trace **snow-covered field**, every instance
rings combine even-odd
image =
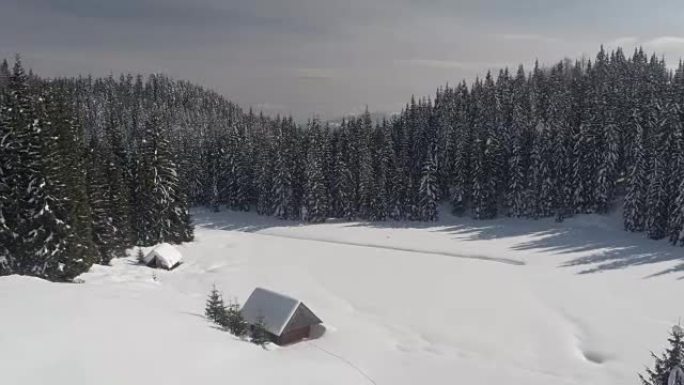
[[[410,223],[336,223],[305,225],[245,213],[196,211],[196,241],[180,247],[186,262],[171,273],[137,265],[134,258],[115,261],[112,267],[95,266],[81,284],[56,284],[19,276],[0,278],[0,381],[3,385],[152,384],[390,384],[589,384],[614,385],[638,384],[636,373],[651,363],[649,351],[663,349],[668,330],[684,313],[683,250],[621,231],[619,217],[580,216],[559,225],[552,220],[514,220],[474,221],[449,216],[438,224]],[[255,286],[262,286],[300,298],[325,321],[327,330],[321,338],[285,347],[264,350],[214,328],[202,315],[206,296],[214,282],[226,295],[244,301]]]

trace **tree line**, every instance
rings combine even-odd
[[[662,59],[638,49],[629,57],[620,48],[608,53],[602,48],[593,60],[564,60],[552,66],[490,72],[472,82],[440,87],[433,98],[412,99],[398,115],[375,123],[368,112],[333,126],[314,118],[302,126],[289,117],[268,117],[244,110],[214,92],[160,75],[132,75],[46,79],[25,72],[18,60],[12,70],[5,60],[0,67],[0,272],[70,279],[93,263],[107,263],[132,246],[193,239],[188,207],[194,205],[249,211],[281,218],[320,222],[332,217],[353,220],[438,220],[440,203],[449,203],[452,213],[485,220],[502,216],[535,218],[554,217],[560,221],[577,214],[622,210],[625,229],[656,239],[668,238],[674,244],[684,245],[684,64],[671,71]]]
[[[594,60],[562,61],[548,68],[536,64],[528,73],[521,65],[514,72],[504,68],[495,75],[490,72],[470,84],[440,87],[434,98],[412,99],[398,116],[382,122],[372,122],[369,113],[343,121],[339,127],[331,127],[313,119],[305,126],[297,126],[288,118],[265,119],[250,114],[227,130],[212,131],[207,137],[189,141],[192,163],[202,181],[192,181],[193,203],[242,210],[255,209],[259,214],[318,222],[330,218],[370,220],[437,220],[439,203],[449,201],[452,213],[485,220],[501,216],[536,218],[554,217],[559,221],[574,215],[622,210],[625,230],[645,233],[651,239],[667,238],[674,244],[684,245],[684,148],[682,123],[684,119],[684,65],[669,71],[663,59],[637,48],[630,58],[620,49],[607,53],[602,47]]]
[[[89,109],[85,108],[79,83],[67,79],[44,80],[25,72],[18,58],[11,71],[6,60],[0,66],[0,275],[16,274],[36,276],[52,280],[67,281],[88,270],[93,263],[107,264],[113,258],[123,256],[126,248],[134,244],[149,245],[161,242],[184,242],[193,239],[193,230],[188,211],[188,199],[181,185],[176,161],[167,131],[168,120],[158,106],[151,102],[141,116],[139,139],[135,143],[135,151],[126,150],[120,135],[122,130],[113,130],[103,135],[86,135],[86,120]]]

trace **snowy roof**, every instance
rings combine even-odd
[[[182,261],[182,254],[173,246],[167,243],[163,243],[157,246],[144,257],[144,262],[149,265],[156,258],[156,265],[168,269],[170,269]]]
[[[266,330],[276,336],[280,336],[288,325],[298,308],[304,307],[317,323],[321,321],[297,299],[262,288],[256,288],[252,293],[240,311],[247,323],[254,324],[258,322],[259,318],[263,318]]]

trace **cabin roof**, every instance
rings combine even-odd
[[[166,268],[171,268],[175,265],[181,262],[183,258],[181,253],[173,246],[167,243],[162,243],[152,249],[144,258],[145,264],[150,264],[154,259],[158,260],[159,264]]]
[[[253,324],[257,323],[262,317],[267,331],[274,335],[279,336],[283,333],[288,326],[296,323],[291,322],[297,313],[296,324],[299,327],[320,323],[322,322],[313,312],[300,301],[294,298],[263,288],[256,288],[245,303],[241,310],[242,316],[248,323]]]

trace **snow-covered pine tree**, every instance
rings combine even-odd
[[[256,210],[259,215],[272,215],[273,203],[272,193],[274,172],[273,172],[275,164],[274,159],[275,155],[271,144],[263,132],[258,134],[255,140],[256,157],[255,162],[255,187],[257,198]]]
[[[532,181],[531,186],[533,190],[533,199],[530,214],[533,218],[550,217],[554,212],[553,204],[555,200],[554,195],[556,191],[556,182],[554,170],[553,147],[554,138],[551,129],[543,126],[539,126],[533,148],[532,157],[531,177]]]
[[[305,174],[306,170],[306,146],[301,144],[305,142],[305,134],[302,129],[295,124],[290,118],[288,123],[291,128],[289,137],[288,138],[292,156],[291,160],[292,170],[292,199],[290,203],[289,210],[292,214],[291,218],[296,219],[301,219],[301,210],[303,206],[304,198],[304,185],[306,178]]]
[[[574,147],[573,166],[572,164],[573,178],[576,183],[573,196],[573,203],[574,211],[578,213],[589,213],[593,212],[595,196],[594,195],[596,190],[595,185],[597,171],[596,166],[596,162],[598,147],[597,145],[595,127],[589,123],[582,123],[577,131],[578,135]]]
[[[494,130],[494,134],[497,139],[498,146],[494,157],[495,163],[494,163],[496,179],[495,184],[497,206],[499,206],[506,213],[510,211],[508,188],[511,182],[510,163],[510,158],[512,157],[514,132],[513,127],[513,114],[514,104],[513,97],[514,93],[513,86],[513,80],[509,74],[509,70],[507,67],[499,71],[495,87],[496,88],[495,95],[496,105]]]
[[[400,220],[405,218],[406,214],[405,203],[407,200],[407,194],[406,192],[408,183],[407,166],[408,141],[405,124],[405,118],[401,117],[393,121],[390,128],[390,139],[392,148],[389,171],[387,182],[388,186],[388,217],[394,220]]]
[[[606,214],[609,210],[613,198],[615,186],[617,179],[619,155],[619,138],[617,125],[609,124],[604,127],[603,134],[604,134],[602,150],[598,155],[600,159],[597,175],[597,180],[595,190],[596,212],[600,214]]]
[[[326,186],[326,180],[324,172],[324,165],[325,160],[323,151],[325,147],[326,137],[320,128],[320,123],[317,119],[313,119],[309,124],[308,133],[308,151],[306,161],[306,180],[304,186],[304,206],[302,210],[303,219],[312,222],[322,222],[326,219],[328,212],[328,192]]]
[[[561,222],[568,216],[572,214],[571,210],[572,190],[572,172],[570,163],[572,150],[571,137],[571,132],[562,123],[558,123],[555,139],[552,145],[553,168],[554,170],[556,185],[554,196],[555,217],[557,222]]]
[[[479,129],[479,141],[473,169],[473,175],[475,182],[473,189],[473,202],[474,218],[479,219],[488,219],[495,218],[498,212],[498,192],[501,182],[501,158],[502,148],[495,124],[495,109],[496,105],[494,84],[490,73],[488,73],[482,88],[477,109],[478,119],[481,125]]]
[[[348,160],[349,146],[348,132],[346,130],[346,123],[343,122],[341,129],[337,131],[337,138],[333,156],[334,162],[332,179],[333,179],[331,195],[332,211],[335,217],[349,219],[355,218],[354,201],[354,183]]]
[[[220,141],[216,135],[206,146],[205,153],[206,164],[205,173],[206,181],[204,194],[204,199],[209,206],[214,212],[218,212],[220,209],[221,198],[219,189],[220,183],[221,156],[222,152],[220,148]]]
[[[278,133],[275,158],[275,167],[273,185],[273,212],[275,216],[281,219],[289,219],[293,215],[290,211],[293,193],[292,184],[292,173],[291,150],[287,138],[286,123],[283,122]]]
[[[93,230],[93,240],[99,252],[100,263],[108,264],[111,259],[125,256],[125,249],[132,244],[131,240],[130,205],[129,189],[124,177],[127,172],[126,156],[119,133],[110,120],[105,138],[99,139],[96,135],[91,136],[87,161],[86,173],[88,182],[88,194],[91,210],[91,218]]]
[[[668,184],[671,203],[670,208],[668,230],[670,241],[675,245],[684,245],[684,127],[681,118],[684,113],[683,109],[684,105],[675,104],[675,111],[678,116],[674,121],[675,125],[672,136],[671,151],[673,152],[669,170]],[[680,93],[676,100],[684,100],[684,86],[680,91]],[[679,74],[684,77],[684,64],[681,64]],[[684,79],[680,79],[680,82],[684,83]]]
[[[266,329],[266,324],[263,316],[259,316],[255,324],[251,325],[250,338],[251,342],[262,347],[264,347],[270,340],[268,333]]]
[[[671,213],[669,211],[668,176],[669,160],[671,155],[669,152],[669,147],[672,138],[671,136],[672,128],[666,113],[661,111],[659,107],[653,112],[650,129],[653,144],[648,188],[646,196],[646,202],[647,214],[645,224],[645,229],[649,238],[654,239],[661,239],[667,236],[668,217]],[[667,111],[668,107],[665,107],[663,111]]]
[[[438,210],[439,192],[437,180],[437,171],[434,148],[430,148],[427,153],[421,177],[419,193],[419,219],[426,221],[434,221],[438,220]]]
[[[435,126],[434,131],[434,138],[437,144],[436,161],[439,166],[438,169],[439,197],[449,197],[454,162],[452,157],[455,153],[455,129],[452,123],[455,117],[456,109],[455,99],[453,95],[454,90],[447,85],[444,90],[438,89],[433,109],[433,115],[432,124]],[[386,126],[386,121],[382,123]]]
[[[390,164],[392,156],[392,149],[388,132],[389,128],[387,122],[383,121],[382,125],[377,126],[374,131],[371,143],[372,163],[372,173],[373,177],[372,188],[370,193],[371,197],[369,219],[373,221],[381,221],[386,219],[388,215],[388,208],[389,206],[387,188],[388,182],[388,174],[390,174]]]
[[[239,167],[241,150],[237,131],[237,127],[229,127],[220,135],[220,146],[218,166],[218,180],[219,200],[227,205],[230,209],[239,209],[238,198],[239,183],[241,167]]]
[[[57,217],[63,218],[69,229],[66,240],[67,248],[65,254],[70,259],[77,261],[81,260],[88,266],[100,258],[93,242],[93,238],[91,222],[91,209],[89,204],[86,177],[83,171],[85,167],[85,154],[82,128],[77,120],[75,111],[69,103],[71,99],[68,88],[62,83],[55,82],[45,88],[45,114],[49,124],[46,128],[49,136],[56,139],[53,156],[57,164],[47,176],[52,182],[55,196],[63,197],[54,206]],[[75,276],[83,272],[81,264],[65,264],[63,269],[75,269],[75,271],[62,271],[67,276]]]
[[[456,117],[454,140],[457,142],[451,146],[455,149],[453,169],[451,173],[452,184],[450,197],[452,213],[456,215],[463,215],[467,209],[470,199],[472,182],[471,167],[471,154],[473,146],[473,132],[468,111],[468,90],[465,83],[462,83],[457,87],[455,95],[459,98],[455,113]]]
[[[103,143],[103,148],[105,156],[102,166],[106,168],[106,178],[109,194],[109,202],[108,211],[114,226],[124,246],[132,246],[133,232],[131,225],[131,193],[133,189],[131,158],[130,152],[125,145],[120,128],[114,125],[112,118],[106,128],[106,139]]]
[[[589,158],[595,161],[596,173],[596,179],[594,183],[593,202],[593,211],[603,214],[607,213],[612,198],[619,158],[619,139],[617,131],[615,112],[616,106],[612,99],[612,88],[616,87],[612,82],[612,73],[608,57],[602,45],[589,75],[591,81],[591,85],[589,93],[591,101],[589,121],[593,131],[595,148],[591,150],[594,155]]]
[[[670,218],[669,226],[670,240],[674,245],[684,246],[684,180],[680,183],[679,190],[679,194],[678,194],[674,204],[674,208]]]
[[[678,367],[684,368],[684,335],[679,326],[675,326],[671,332],[668,341],[670,345],[661,356],[651,353],[654,360],[654,366],[651,368],[647,368],[645,374],[638,374],[643,385],[668,385],[668,379],[672,370]]]
[[[178,177],[167,135],[166,123],[162,111],[154,110],[147,119],[140,157],[138,177],[140,206],[140,210],[134,214],[139,218],[135,223],[139,226],[137,230],[138,238],[136,242],[140,245],[151,245],[162,242],[182,243],[193,239],[193,229],[188,210],[188,203],[183,190],[178,184]]]
[[[117,205],[114,195],[116,187],[109,184],[110,179],[117,179],[117,170],[113,169],[113,164],[108,156],[106,147],[102,144],[93,136],[89,145],[89,151],[87,172],[88,188],[93,240],[100,256],[98,263],[107,264],[114,258],[125,256],[124,252],[127,245],[124,235],[114,223],[115,216],[113,210]]]
[[[553,138],[549,155],[551,162],[551,167],[555,182],[552,206],[555,211],[556,221],[563,221],[565,217],[572,214],[572,199],[574,188],[572,169],[573,139],[573,132],[568,126],[568,117],[571,113],[567,77],[568,66],[564,63],[559,63],[552,70],[549,81],[548,127],[553,131]]]
[[[249,325],[244,319],[240,311],[240,307],[239,303],[235,301],[231,301],[231,303],[229,304],[225,313],[226,320],[225,321],[225,326],[230,332],[232,334],[238,337],[242,337],[246,335],[249,329]]]
[[[4,58],[0,64],[0,102],[2,102],[2,98],[5,90],[8,85],[11,74],[9,63]]]
[[[644,131],[641,125],[634,118],[635,122],[637,134],[633,149],[634,153],[633,157],[634,163],[630,176],[627,191],[624,200],[623,216],[625,229],[632,232],[639,232],[644,230],[646,218],[646,197],[648,189],[648,177],[647,173],[648,167],[648,159],[646,153]]]
[[[473,87],[472,94],[473,102],[471,114],[474,137],[472,148],[471,172],[472,206],[472,214],[474,219],[487,219],[492,217],[489,208],[491,191],[490,186],[491,180],[488,165],[488,142],[490,138],[488,127],[486,123],[484,106],[482,81],[476,80]]]
[[[2,81],[0,88],[0,139],[0,174],[0,276],[13,274],[16,262],[10,260],[10,253],[18,235],[10,227],[14,222],[18,202],[11,200],[15,198],[14,185],[17,171],[12,168],[18,166],[17,141],[11,122],[6,115],[11,107],[7,100],[12,96],[8,88],[11,76],[7,60],[3,60],[0,66],[0,74]]]
[[[234,135],[236,136],[235,143],[236,147],[227,151],[233,153],[231,167],[233,168],[234,188],[231,203],[231,207],[236,210],[245,211],[249,211],[250,207],[250,202],[252,195],[252,175],[251,171],[252,161],[251,157],[252,149],[252,145],[251,138],[244,132],[236,132]]]
[[[671,115],[671,121],[673,125],[669,147],[670,158],[668,170],[667,185],[668,203],[668,235],[672,243],[676,245],[681,242],[680,238],[682,237],[684,228],[684,197],[682,191],[684,191],[684,127],[681,120],[682,113],[680,110],[682,107],[678,105],[673,105]]]
[[[526,149],[526,139],[522,130],[516,130],[513,135],[513,144],[508,166],[510,174],[508,190],[506,196],[507,205],[509,208],[508,215],[515,217],[520,217],[526,215],[527,211],[527,179],[528,169]]]
[[[528,182],[527,178],[529,173],[530,161],[530,147],[531,137],[529,125],[529,95],[527,91],[525,73],[522,64],[518,69],[517,74],[512,85],[513,101],[512,106],[511,129],[511,138],[510,155],[508,158],[508,184],[506,194],[506,206],[509,208],[508,215],[518,217],[526,215],[527,211]]]
[[[225,304],[221,294],[218,290],[214,284],[206,302],[205,311],[205,316],[210,320],[216,324],[222,326],[226,326],[227,322],[226,316],[227,308]]]
[[[67,224],[63,208],[67,207],[68,197],[57,179],[62,165],[56,139],[50,125],[45,105],[45,98],[35,89],[29,88],[28,77],[17,57],[0,113],[0,132],[2,151],[0,194],[2,201],[0,219],[9,231],[3,235],[2,273],[31,275],[52,280],[70,280],[79,274],[88,270],[93,261],[81,255],[71,255],[68,253],[78,248],[78,234]]]
[[[350,120],[350,170],[352,175],[354,186],[354,193],[353,198],[355,214],[361,218],[368,219],[370,210],[370,203],[372,199],[371,192],[373,180],[372,175],[372,162],[370,150],[370,138],[372,130],[372,123],[369,111],[366,109],[361,118]]]

